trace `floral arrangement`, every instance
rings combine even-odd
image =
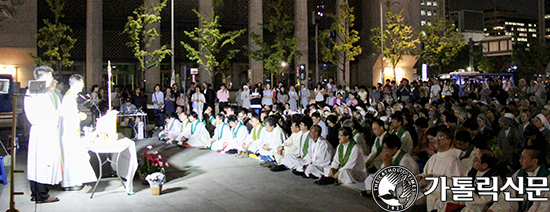
[[[147,178],[145,178],[150,185],[159,186],[157,185],[162,185],[165,181],[165,175],[163,173],[159,172],[155,172],[155,173],[150,174],[145,177]]]
[[[169,166],[168,162],[163,162],[162,160],[162,156],[157,152],[159,151],[154,151],[150,153],[149,154],[147,150],[143,152],[143,158],[139,163],[138,170],[141,174],[145,175],[149,175],[155,173],[161,173],[161,174],[165,172],[164,168]],[[151,146],[147,146],[147,149],[150,150],[154,147]]]

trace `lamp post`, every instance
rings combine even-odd
[[[175,61],[174,44],[174,0],[171,0],[171,53],[172,51],[171,58],[171,70],[173,74],[175,70]]]
[[[385,79],[384,78],[384,63],[383,65],[384,59],[383,51],[384,47],[383,30],[383,0],[380,0],[380,36],[381,43],[380,48],[381,67],[381,83],[383,84]]]
[[[316,11],[312,11],[312,19],[311,21],[312,23],[315,27],[315,83],[319,82],[320,81],[319,64],[319,60],[318,41],[318,25],[319,25],[318,21],[320,18],[319,13],[316,13]],[[323,14],[321,13],[320,13],[321,15]]]

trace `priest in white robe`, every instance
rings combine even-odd
[[[410,154],[412,153],[413,147],[413,142],[412,138],[410,134],[403,125],[403,116],[400,114],[395,114],[391,116],[391,125],[390,129],[392,129],[392,134],[396,135],[401,139],[402,145],[400,149]]]
[[[329,178],[335,179],[344,184],[352,184],[362,182],[364,181],[367,175],[363,152],[363,151],[360,145],[352,139],[352,129],[348,127],[339,128],[339,144],[336,149],[336,151],[330,167],[325,174]],[[323,180],[327,178],[323,178],[318,183],[319,185],[330,184],[335,180]]]
[[[497,161],[495,157],[493,152],[489,149],[482,149],[475,154],[473,166],[471,170],[469,171],[467,176],[472,178],[481,177],[497,177],[498,181],[490,181],[490,184],[485,187],[493,187],[493,183],[497,183],[497,188],[501,188],[503,184],[502,180],[499,176],[499,171],[496,165]],[[464,207],[460,212],[483,212],[487,211],[489,207],[493,204],[492,195],[479,195],[479,192],[473,192],[473,201],[465,202]],[[478,181],[474,181],[474,188],[477,188]]]
[[[82,91],[84,84],[82,75],[74,74],[69,79],[70,88],[66,93],[60,106],[61,125],[60,129],[61,133],[61,143],[64,169],[63,178],[61,185],[65,190],[79,190],[83,187],[83,183],[94,182],[97,180],[95,173],[89,161],[90,158],[87,150],[84,146],[84,142],[80,142],[80,122],[86,119],[86,114],[79,111],[77,102],[78,94]]]
[[[250,123],[253,127],[250,132],[246,139],[243,140],[240,144],[239,152],[236,156],[236,157],[241,158],[248,158],[250,153],[254,155],[259,151],[260,147],[260,145],[262,142],[261,138],[264,137],[267,132],[265,128],[263,123],[261,123],[259,115],[254,113],[250,117],[249,123],[250,121]]]
[[[211,145],[211,140],[210,135],[207,130],[203,123],[198,119],[198,114],[194,111],[190,113],[188,118],[190,122],[184,130],[180,133],[175,141],[176,144],[184,146],[197,147],[205,147]]]
[[[264,137],[261,137],[261,142],[259,151],[260,155],[264,157],[264,161],[263,166],[267,167],[272,165],[276,165],[277,163],[281,163],[283,157],[277,154],[277,147],[282,145],[287,136],[282,129],[277,124],[277,120],[273,117],[267,117],[265,120],[265,126],[266,132]]]
[[[49,67],[45,66],[41,66],[34,69],[33,73],[36,80],[44,82],[47,90],[46,93],[32,94],[27,90],[24,99],[24,110],[27,118],[31,125],[29,135],[27,159],[27,178],[30,182],[31,196],[35,201],[50,202],[56,202],[60,200],[56,197],[50,196],[48,189],[49,185],[55,185],[62,181],[62,171],[59,126],[60,119],[59,107],[61,103],[60,99],[54,91],[56,84],[52,74],[53,70]]]
[[[465,130],[460,130],[456,132],[456,134],[454,144],[455,144],[455,148],[459,149],[461,152],[459,158],[460,162],[459,160],[460,168],[462,173],[468,173],[472,167],[474,162],[473,161],[476,155],[479,150],[478,148],[474,147],[474,145],[470,143],[471,139],[471,136],[469,132]]]
[[[422,174],[416,175],[419,182],[419,187],[422,194],[428,190],[432,185],[434,181],[432,180],[427,181],[425,177],[436,177],[447,176],[447,185],[452,185],[452,176],[464,176],[460,169],[459,158],[461,151],[455,148],[451,148],[454,137],[453,132],[448,129],[439,129],[434,144],[438,151],[438,152],[430,157],[425,166]],[[438,183],[437,188],[431,193],[426,196],[426,201],[427,211],[437,210],[441,211],[445,208],[446,202],[441,202],[441,183]],[[451,190],[449,188],[446,192],[447,199],[447,203],[457,203],[453,201]]]
[[[292,134],[285,140],[281,146],[277,147],[277,155],[282,156],[282,159],[279,164],[269,169],[272,171],[283,171],[289,169],[283,163],[287,160],[284,158],[288,157],[292,157],[296,158],[299,153],[300,147],[300,137],[301,137],[303,133],[300,129],[299,124],[300,126],[300,121],[293,121],[291,126],[291,130]]]
[[[181,122],[180,122],[178,117],[175,116],[175,114],[168,114],[168,112],[166,116],[165,114],[165,125],[164,130],[160,131],[158,136],[160,141],[161,140],[165,141],[169,141],[173,140],[172,138],[180,133],[180,128]]]
[[[231,128],[231,139],[226,142],[224,150],[224,152],[231,150],[235,151],[236,154],[241,147],[242,147],[242,143],[247,139],[249,133],[246,127],[238,120],[237,116],[233,115],[229,115],[227,119],[227,121],[229,124]]]
[[[331,162],[333,155],[334,150],[331,144],[325,139],[321,137],[321,129],[318,125],[314,125],[311,129],[309,135],[311,140],[309,148],[308,153],[304,159],[304,173],[306,177],[320,178],[320,177],[324,176],[326,172],[325,169],[330,168]]]
[[[496,202],[489,208],[488,212],[514,212],[518,211],[535,212],[550,211],[550,201],[530,201],[528,198],[528,194],[518,195],[516,191],[510,188],[510,185],[507,189],[499,194],[498,202]],[[527,146],[522,152],[520,162],[522,168],[515,172],[512,177],[514,185],[518,185],[518,177],[524,177],[524,181],[527,181],[525,177],[539,177],[546,178],[546,182],[550,182],[550,172],[547,167],[538,161],[545,161],[545,157],[543,151],[541,151],[540,147]],[[517,198],[523,198],[523,201],[518,202],[516,201],[505,201],[504,192],[510,192],[510,197]],[[547,198],[550,200],[550,191],[542,191],[540,196],[535,194],[534,191],[526,191],[529,192],[533,192],[533,196],[540,198]],[[542,181],[538,181],[539,185]]]
[[[377,136],[373,145],[371,148],[370,154],[366,156],[366,163],[367,169],[370,174],[374,174],[380,168],[383,163],[383,157],[386,150],[383,144],[384,140],[389,134],[385,131],[384,126],[384,122],[380,120],[375,120],[371,125],[373,133]]]
[[[216,151],[220,151],[220,152],[227,146],[227,142],[232,140],[231,130],[229,124],[225,123],[225,115],[221,114],[216,115],[216,120],[215,118],[217,128],[215,128],[213,137],[212,138],[211,150]]]
[[[283,159],[282,164],[289,169],[292,169],[294,174],[301,175],[305,174],[303,168],[305,164],[304,159],[307,155],[309,150],[310,144],[311,139],[309,135],[310,129],[313,125],[313,120],[309,117],[302,117],[299,126],[301,134],[298,139],[299,143],[298,150],[298,154],[286,154]]]
[[[384,163],[382,164],[381,169],[390,166],[401,166],[406,168],[410,171],[415,175],[420,173],[418,164],[410,154],[405,152],[400,149],[402,144],[400,138],[395,135],[389,135],[385,140],[384,145],[386,152],[383,159]]]

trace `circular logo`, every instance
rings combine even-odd
[[[375,174],[372,186],[372,192],[373,198],[379,207],[387,211],[403,211],[411,207],[415,202],[418,196],[419,191],[418,188],[418,183],[415,177],[411,171],[401,166],[389,166],[380,170]]]

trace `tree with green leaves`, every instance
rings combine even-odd
[[[420,39],[424,45],[424,48],[420,54],[423,61],[428,64],[432,64],[438,66],[439,74],[441,74],[443,66],[447,66],[455,57],[465,45],[464,38],[455,25],[445,18],[443,12],[437,12],[431,19],[430,22],[422,26],[422,31],[420,34]],[[439,6],[437,11],[442,11],[443,7]],[[437,5],[444,5],[441,3]]]
[[[389,0],[386,4],[388,8],[386,15],[387,20],[386,25],[387,29],[383,31],[382,39],[380,35],[381,28],[373,28],[371,40],[377,50],[381,48],[381,40],[384,43],[383,58],[390,63],[393,71],[394,80],[396,80],[396,74],[395,70],[398,62],[402,60],[405,55],[412,55],[420,42],[418,38],[414,39],[414,33],[412,27],[406,24],[402,15],[403,9],[398,13],[394,13],[391,8]]]
[[[286,62],[287,64],[291,64],[294,57],[296,56],[300,57],[303,55],[296,49],[300,41],[294,36],[294,19],[293,21],[284,9],[284,5],[282,0],[276,0],[268,4],[268,10],[271,10],[273,14],[267,24],[261,24],[262,29],[267,31],[269,34],[274,36],[273,40],[267,42],[262,36],[252,32],[250,34],[254,44],[262,47],[256,51],[248,51],[250,57],[254,59],[263,61],[264,65],[264,70],[267,70],[271,74],[280,75],[283,71],[282,62]]]
[[[70,61],[70,52],[73,48],[77,40],[69,35],[72,31],[70,26],[60,23],[60,19],[64,17],[63,11],[65,4],[65,0],[47,0],[47,4],[54,15],[53,23],[48,19],[43,19],[44,26],[38,30],[38,32],[35,36],[38,40],[38,47],[44,49],[42,56],[30,54],[37,66],[38,65],[44,65],[51,66],[54,70],[61,71],[63,67],[71,67],[74,61]],[[43,58],[49,58],[46,60]]]
[[[160,13],[166,5],[167,0],[163,0],[162,2],[155,2],[149,5],[145,2],[140,7],[133,11],[134,16],[129,16],[128,21],[125,25],[125,30],[122,32],[128,34],[131,41],[126,44],[132,49],[135,58],[139,60],[139,66],[142,72],[142,79],[145,79],[145,75],[146,71],[153,67],[157,66],[166,56],[172,54],[171,50],[165,45],[157,49],[152,49],[153,41],[160,36],[153,24],[160,22],[161,18]],[[143,82],[143,88],[145,88],[145,80]]]
[[[212,81],[216,74],[225,69],[229,69],[230,61],[240,50],[238,49],[229,49],[221,63],[217,57],[217,55],[221,49],[230,44],[234,44],[236,39],[244,33],[246,29],[231,31],[223,33],[220,30],[221,26],[218,20],[220,16],[214,15],[211,21],[207,18],[206,18],[194,9],[193,10],[201,21],[203,27],[195,27],[193,31],[186,31],[184,32],[189,38],[197,43],[199,47],[195,48],[191,45],[187,43],[181,42],[188,53],[187,58],[200,64],[204,65]],[[211,14],[214,14],[213,10]]]
[[[545,41],[541,41],[537,39],[532,42],[530,42],[530,46],[528,47],[524,44],[515,44],[514,46],[513,63],[517,65],[519,71],[525,76],[531,76],[534,74],[544,74],[548,64],[550,61],[550,45]]]
[[[340,7],[339,14],[330,14],[328,15],[333,21],[330,28],[322,31],[319,36],[320,42],[326,44],[321,46],[321,52],[323,55],[323,61],[337,66],[338,70],[344,72],[344,73],[349,72],[349,66],[344,65],[353,60],[362,52],[361,46],[356,44],[360,40],[359,33],[355,30],[351,29],[354,25],[355,17],[353,14],[354,8],[349,6],[347,3],[339,6]],[[350,80],[343,78],[342,82],[347,82]],[[330,35],[334,32],[334,36]],[[344,78],[347,74],[343,74]]]

